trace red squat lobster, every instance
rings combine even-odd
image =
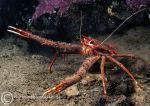
[[[58,85],[52,88],[53,89],[49,89],[42,95],[45,95],[52,92],[55,92],[56,95],[68,87],[76,83],[82,79],[86,74],[93,64],[97,62],[97,61],[101,61],[100,69],[101,71],[101,77],[103,88],[104,97],[107,97],[106,86],[105,78],[104,67],[106,60],[108,60],[114,63],[119,66],[122,70],[128,74],[138,87],[142,88],[135,78],[125,66],[117,60],[114,58],[121,57],[128,57],[135,58],[137,57],[131,54],[118,54],[114,47],[113,48],[105,44],[102,45],[100,42],[95,39],[89,37],[83,36],[82,35],[81,41],[81,45],[67,43],[61,42],[55,42],[51,40],[48,40],[44,38],[38,36],[26,31],[21,30],[21,29],[10,26],[9,26],[7,31],[18,35],[22,37],[34,40],[38,42],[43,45],[45,45],[58,49],[60,49],[60,51],[56,53],[50,65],[49,66],[49,70],[51,70],[51,68],[55,61],[57,56],[59,53],[64,54],[78,54],[86,56],[89,56],[83,63],[79,69],[74,75],[67,79],[63,81]]]

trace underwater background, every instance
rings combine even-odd
[[[0,104],[2,106],[6,104],[13,106],[35,106],[78,106],[106,106],[104,105],[113,106],[150,106],[150,8],[149,10],[150,0],[0,0],[0,86],[1,101]],[[80,35],[81,19],[81,11],[82,13],[82,29],[81,34],[83,35],[92,37],[100,41],[105,40],[108,35],[116,29],[123,21],[134,13],[147,7],[144,11],[140,12],[124,23],[122,27],[113,34],[106,42],[114,46],[119,53],[125,53],[123,54],[131,53],[140,56],[144,61],[133,59],[128,59],[124,58],[120,60],[135,76],[144,88],[144,90],[140,90],[134,86],[131,80],[122,70],[111,63],[105,64],[107,81],[107,91],[110,98],[109,102],[104,102],[102,95],[102,89],[103,89],[100,77],[100,70],[98,70],[99,65],[95,64],[85,78],[84,78],[79,82],[58,95],[48,95],[48,97],[42,97],[43,91],[58,84],[62,80],[76,72],[86,57],[79,55],[67,55],[67,61],[64,61],[62,55],[57,59],[52,69],[54,71],[51,75],[48,71],[47,67],[56,51],[55,48],[44,46],[32,40],[22,38],[8,32],[7,31],[8,26],[14,26],[33,33],[42,37],[56,41],[67,42],[74,44],[80,44],[79,35]],[[3,99],[4,92],[8,93],[9,92],[13,95],[13,99],[7,98],[8,102]],[[12,103],[8,103],[12,100]]]

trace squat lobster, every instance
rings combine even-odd
[[[58,85],[52,88],[53,89],[48,89],[43,95],[53,92],[56,94],[60,93],[62,91],[68,87],[76,83],[82,79],[86,74],[91,67],[92,67],[94,63],[101,60],[100,71],[101,69],[101,76],[102,83],[104,90],[103,89],[104,97],[107,97],[106,86],[104,68],[105,62],[108,60],[116,64],[117,65],[124,71],[128,74],[138,87],[142,88],[142,87],[130,72],[124,65],[114,58],[123,57],[137,58],[137,57],[131,54],[118,54],[115,48],[109,46],[105,44],[102,44],[98,41],[96,39],[84,36],[82,36],[81,41],[81,45],[67,43],[61,42],[53,42],[55,41],[45,39],[26,31],[21,30],[21,29],[10,26],[8,28],[9,33],[10,32],[16,34],[22,37],[34,40],[40,43],[40,44],[49,46],[60,50],[57,52],[51,63],[49,67],[49,71],[50,70],[57,57],[58,53],[65,54],[78,54],[86,56],[89,56],[83,63],[77,72],[72,76],[68,79],[63,81]]]

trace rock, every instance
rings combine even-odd
[[[138,94],[136,94],[136,93],[132,96],[133,100],[136,100],[134,101],[136,106],[146,106],[144,105],[145,103],[144,104],[145,95],[141,94],[142,95]]]
[[[76,85],[74,85],[70,87],[65,90],[65,92],[68,97],[77,96],[78,96],[80,92],[79,91]]]
[[[32,55],[31,57],[32,59],[36,59],[41,60],[39,59],[43,58],[43,56],[37,55]]]
[[[84,85],[86,85],[95,81],[96,81],[96,78],[95,77],[91,75],[87,75],[84,79],[81,80],[81,83]]]
[[[81,83],[84,85],[86,85],[96,81],[101,81],[101,74],[88,74],[86,77],[81,80]],[[105,81],[107,81],[107,78],[105,76]]]
[[[135,84],[137,83],[133,82],[135,92],[140,94],[143,93],[144,88],[143,85],[139,84],[139,86]]]

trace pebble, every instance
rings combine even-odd
[[[95,81],[96,81],[96,78],[92,76],[88,75],[83,79],[82,78],[81,83],[84,85],[86,85]]]
[[[86,77],[81,80],[81,84],[86,85],[96,81],[97,79],[97,81],[101,81],[101,74],[89,74],[85,76]],[[105,76],[105,81],[107,81],[107,78]]]
[[[34,59],[39,59],[39,61],[42,57],[43,59],[43,56],[37,55],[32,55],[31,58]]]
[[[65,90],[66,95],[69,97],[78,96],[80,93],[76,85],[72,85],[74,86],[71,86]]]

